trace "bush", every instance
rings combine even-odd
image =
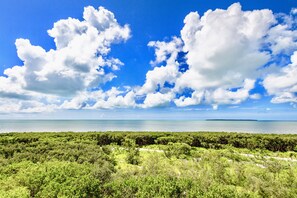
[[[173,156],[177,158],[187,158],[185,157],[190,156],[191,150],[191,146],[187,145],[189,144],[181,143],[175,143],[170,142],[167,146],[164,151],[166,157],[169,158],[173,157]]]
[[[127,155],[126,159],[129,164],[138,165],[140,161],[140,156],[139,149],[136,147],[135,140],[130,139],[126,138],[123,144],[124,148],[125,146],[127,150]]]
[[[93,174],[91,165],[84,165],[78,164],[74,162],[48,162],[40,165],[33,164],[29,167],[23,167],[20,171],[16,176],[21,185],[26,187],[29,189],[31,197],[94,197],[101,193],[102,181],[94,174]]]

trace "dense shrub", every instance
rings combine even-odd
[[[72,133],[20,133],[0,134],[0,198],[21,197],[295,197],[297,193],[297,167],[295,162],[278,160],[264,156],[269,151],[290,151],[290,157],[296,156],[297,140],[297,135],[242,134],[236,133],[178,133],[154,132],[146,133],[140,132]],[[254,157],[248,157],[237,153],[242,150],[236,148],[247,148],[255,151]],[[154,144],[161,144],[148,149],[140,152],[139,147]],[[196,147],[212,148],[214,149],[202,149]],[[288,155],[288,153],[281,153],[281,155]],[[156,148],[164,149],[163,152]]]
[[[134,139],[138,146],[142,146],[156,144],[161,144],[166,145],[170,142],[177,143],[185,143],[192,146],[197,147],[220,149],[226,146],[232,146],[236,148],[247,148],[252,150],[259,149],[266,149],[272,151],[279,151],[283,152],[288,151],[295,151],[295,147],[297,146],[297,135],[280,135],[262,134],[228,133],[202,132],[182,132],[184,133],[176,132],[169,133],[163,132],[149,132],[151,133],[143,132],[125,132],[121,133],[117,132],[110,132],[108,133],[102,133],[97,136],[97,141],[98,145],[107,145],[112,143],[114,144],[121,145],[126,137],[130,139]]]
[[[139,149],[136,147],[135,140],[126,138],[123,144],[123,145],[126,149],[127,151],[127,155],[126,159],[129,164],[138,165],[140,161],[140,156]]]
[[[189,144],[181,143],[175,143],[170,142],[167,146],[164,151],[166,157],[171,158],[171,157],[175,157],[180,159],[181,158],[185,158],[190,155],[191,150],[191,146],[187,145]]]
[[[73,162],[60,162],[47,162],[41,165],[35,164],[30,164],[30,166],[23,166],[16,176],[16,177],[20,184],[28,189],[30,193],[30,197],[72,197],[97,197],[101,192],[103,182],[101,177],[97,177],[98,174],[96,174],[91,165],[83,165]],[[105,174],[106,178],[109,175]],[[105,171],[103,168],[101,171]]]

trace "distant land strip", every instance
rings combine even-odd
[[[206,121],[259,121],[256,119],[206,119]]]

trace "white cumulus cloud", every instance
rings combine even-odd
[[[128,41],[131,35],[129,26],[119,24],[113,13],[102,7],[96,9],[90,6],[85,7],[82,20],[71,18],[60,20],[55,23],[48,33],[55,43],[55,49],[45,50],[42,46],[34,45],[28,39],[18,38],[15,43],[17,50],[18,57],[23,61],[23,65],[12,67],[4,71],[4,75],[0,77],[0,112],[36,112],[49,111],[57,109],[78,109],[125,108],[129,107],[142,108],[149,108],[174,104],[179,107],[203,104],[211,105],[214,109],[218,109],[220,105],[237,105],[249,99],[256,100],[261,99],[263,93],[255,93],[255,86],[263,86],[272,98],[271,103],[297,103],[297,33],[296,28],[297,22],[296,9],[292,9],[290,14],[275,14],[270,10],[266,9],[246,11],[242,10],[240,3],[235,3],[226,9],[209,10],[201,15],[197,12],[191,12],[184,18],[184,26],[180,32],[180,36],[174,36],[170,41],[150,41],[147,46],[155,49],[155,59],[150,62],[152,69],[146,73],[145,80],[142,86],[132,87],[112,87],[108,90],[104,90],[102,86],[116,77],[116,72],[124,64],[118,59],[110,56],[112,44]],[[291,57],[289,65],[284,57]]]
[[[221,9],[209,10],[201,16],[196,12],[192,12],[187,15],[184,20],[185,24],[181,31],[181,38],[175,38],[170,42],[150,42],[149,45],[156,48],[156,60],[151,62],[154,64],[165,62],[165,64],[157,67],[147,73],[145,83],[141,89],[144,93],[148,93],[149,99],[154,91],[154,98],[158,98],[156,90],[163,94],[170,93],[173,102],[178,106],[184,106],[202,104],[209,104],[215,106],[222,104],[238,104],[250,98],[255,99],[260,98],[259,94],[250,94],[250,92],[255,86],[255,82],[260,76],[259,70],[271,60],[271,56],[270,51],[265,49],[267,42],[267,38],[270,30],[277,22],[273,12],[267,9],[248,11],[242,11],[240,3],[235,3],[225,10]],[[188,68],[185,72],[179,69],[184,63],[180,62],[179,52],[186,54],[184,58]],[[169,90],[163,86],[166,81],[174,86]],[[190,96],[182,93],[190,90]],[[164,101],[168,102],[169,97]]]
[[[209,10],[201,17],[196,13],[191,13],[184,19],[185,25],[181,32],[182,38],[185,44],[185,50],[188,52],[187,57],[187,62],[189,65],[189,69],[177,82],[177,86],[182,87],[189,87],[195,90],[210,88],[229,88],[241,86],[246,78],[254,78],[256,74],[256,69],[264,65],[270,58],[268,52],[262,51],[262,44],[269,28],[275,21],[274,17],[271,11],[267,10],[242,11],[239,3],[231,5],[227,10]]]
[[[276,103],[295,102],[296,104],[297,100],[297,95],[296,97],[297,89],[297,50],[291,57],[291,64],[288,65],[280,69],[280,71],[275,73],[268,74],[264,80],[263,81],[263,85],[266,89],[269,95],[272,95],[273,97],[271,102]]]
[[[15,43],[18,56],[23,62],[23,66],[15,66],[4,71],[5,76],[0,76],[0,97],[5,98],[31,100],[33,104],[42,103],[47,106],[49,99],[55,98],[57,102],[61,102],[65,99],[74,97],[78,94],[86,91],[90,89],[100,89],[100,85],[112,80],[116,76],[114,72],[123,64],[119,59],[107,56],[111,49],[111,44],[126,41],[130,36],[130,29],[128,25],[121,26],[117,21],[113,13],[102,7],[96,9],[90,6],[84,8],[83,16],[83,20],[71,18],[60,20],[54,24],[53,28],[48,30],[48,34],[54,39],[56,48],[47,51],[40,46],[32,45],[28,39],[17,39]],[[19,101],[19,103],[24,103],[24,101]]]

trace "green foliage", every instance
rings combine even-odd
[[[8,189],[4,189],[3,186],[2,186],[0,190],[0,198],[28,198],[30,197],[30,193],[28,189],[25,187],[17,187]]]
[[[94,172],[91,165],[85,165],[79,164],[75,162],[47,162],[41,165],[36,164],[32,164],[28,167],[21,169],[17,175],[16,174],[16,178],[20,183],[21,185],[26,187],[29,189],[31,198],[32,197],[94,197],[100,193],[102,182],[97,176]]]
[[[12,176],[19,187],[11,189],[6,189],[7,197],[26,197],[28,194],[31,197],[96,197],[102,193],[102,187],[105,182],[109,180],[112,172],[109,167],[103,166],[97,167],[91,164],[79,164],[75,162],[65,162],[54,161],[50,162],[46,162],[41,164],[37,164],[30,162],[16,163],[18,171]],[[20,195],[13,195],[11,192],[18,193]]]
[[[155,144],[159,144],[166,145],[170,142],[177,143],[185,143],[193,147],[201,147],[206,148],[221,149],[230,146],[237,148],[246,148],[252,150],[260,149],[264,149],[269,150],[274,152],[278,151],[282,152],[291,151],[296,151],[297,143],[297,135],[283,134],[285,135],[267,134],[259,134],[237,133],[226,133],[204,132],[170,132],[149,132],[151,133],[143,132],[108,132],[106,133],[99,133],[96,139],[98,145],[108,145],[113,143],[120,146],[124,142],[125,138],[134,139],[138,146],[143,146]]]
[[[174,156],[175,157],[181,159],[185,158],[190,155],[191,151],[191,146],[185,143],[175,143],[169,142],[168,145],[164,151],[166,157],[170,158]]]
[[[176,135],[178,134],[171,136],[163,136],[156,139],[155,141],[157,144],[161,144],[165,145],[171,142],[172,143],[183,143],[191,145],[193,142],[193,140],[194,138],[188,135]]]
[[[296,158],[297,135],[275,135],[253,134],[223,133],[162,133],[156,132],[144,133],[140,132],[74,133],[18,133],[0,134],[0,198],[37,197],[296,197],[297,191],[297,162],[273,157],[275,156]]]
[[[100,194],[103,184],[109,181],[112,175],[115,171],[115,161],[110,149],[106,147],[97,146],[96,141],[92,133],[87,135],[70,133],[20,133],[18,134],[6,134],[0,135],[0,168],[0,194],[6,197],[99,197],[96,195]]]
[[[126,138],[123,144],[123,145],[127,150],[128,154],[127,152],[127,157],[126,159],[129,164],[138,165],[140,161],[140,156],[139,149],[136,147],[135,140]]]

